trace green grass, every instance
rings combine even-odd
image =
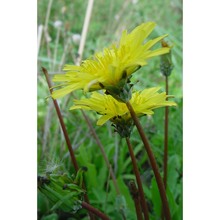
[[[170,108],[169,125],[169,153],[168,196],[174,220],[182,220],[182,110],[182,4],[180,0],[137,1],[134,5],[132,1],[112,0],[105,1],[95,0],[83,56],[85,58],[109,45],[120,37],[121,31],[125,28],[130,30],[142,22],[155,21],[158,25],[151,37],[168,33],[168,42],[173,45],[173,56],[174,70],[169,78],[170,88],[170,94],[174,95],[178,107]],[[69,173],[74,173],[64,138],[51,99],[45,99],[49,94],[46,82],[41,70],[41,66],[46,67],[51,75],[55,72],[61,72],[63,63],[73,64],[79,46],[72,41],[72,34],[81,33],[86,9],[87,1],[78,0],[74,1],[68,1],[55,0],[52,4],[48,25],[48,32],[51,38],[48,46],[43,35],[38,56],[38,173],[41,174],[55,164],[62,164]],[[113,219],[120,219],[121,215],[117,209],[116,194],[112,182],[109,178],[109,172],[99,149],[91,135],[89,130],[80,111],[67,111],[72,104],[73,94],[59,100],[59,103],[69,135],[73,145],[79,165],[88,167],[88,171],[85,175],[85,180],[91,204],[103,211]],[[105,149],[107,155],[112,165],[121,191],[124,197],[126,204],[124,208],[124,212],[128,219],[136,219],[133,202],[127,186],[130,179],[135,179],[125,140],[119,138],[118,134],[114,133],[110,123],[100,127],[96,126],[97,115],[92,112],[86,112],[90,119]],[[149,203],[152,220],[159,219],[161,206],[152,172],[150,169],[148,159],[135,128],[131,140],[133,145],[144,185],[144,190]],[[149,139],[162,173],[164,118],[164,109],[158,109],[152,117],[141,117],[141,122]],[[160,86],[164,90],[164,79],[159,70],[160,61],[158,57],[149,61],[149,65],[140,69],[132,78],[133,82],[139,81],[135,86],[136,90],[152,86]],[[51,205],[45,197],[38,193],[38,209],[39,219],[58,219],[57,214],[50,212]],[[38,25],[45,24],[46,13],[49,1],[38,0]],[[61,20],[63,24],[58,44],[56,45],[57,31],[52,24],[57,20]],[[78,219],[87,219],[83,210],[78,215]],[[74,93],[77,97],[81,97],[83,93],[79,91]],[[55,51],[57,55],[53,63]],[[66,52],[63,51],[68,44]],[[67,44],[69,38],[71,43]]]

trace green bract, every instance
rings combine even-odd
[[[56,210],[61,210],[65,212],[71,212],[75,213],[77,211],[81,208],[81,203],[84,193],[85,195],[85,191],[82,187],[83,176],[82,175],[85,170],[86,169],[82,168],[77,172],[76,178],[73,179],[71,176],[66,173],[61,174],[55,173],[46,174],[46,176],[38,176],[38,188],[50,201],[53,205],[51,209],[51,211]]]

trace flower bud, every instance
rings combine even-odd
[[[171,57],[172,56],[171,51],[170,49],[170,52],[166,54],[161,55],[161,60],[160,69],[162,73],[164,76],[168,76],[170,75],[172,71],[174,66],[173,65]],[[166,47],[171,49],[172,47],[168,45],[169,44],[165,41],[163,40],[162,39],[161,44],[164,49]]]

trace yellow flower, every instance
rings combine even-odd
[[[125,29],[123,32],[120,40],[118,44],[113,44],[109,47],[104,49],[102,52],[97,52],[93,57],[83,61],[80,66],[72,65],[66,65],[64,68],[65,74],[54,75],[53,82],[62,82],[62,84],[54,87],[63,87],[54,91],[52,95],[53,99],[59,98],[75,90],[82,89],[85,91],[92,91],[101,89],[105,89],[112,92],[116,88],[121,88],[129,81],[129,77],[139,68],[147,64],[147,60],[152,57],[164,54],[169,52],[169,48],[161,48],[153,50],[150,50],[155,44],[168,35],[164,35],[148,41],[145,40],[153,30],[156,25],[154,22],[146,22],[148,23],[143,23],[137,27],[129,34]]]
[[[97,125],[102,125],[109,120],[116,124],[122,120],[126,122],[130,120],[131,116],[127,107],[126,104],[118,101],[109,95],[103,94],[97,92],[93,92],[90,98],[86,99],[86,98],[79,100],[74,100],[75,105],[70,108],[70,110],[79,109],[91,110],[95,111],[102,116],[97,120]],[[154,114],[153,109],[166,106],[176,106],[176,103],[172,101],[168,101],[165,99],[172,96],[167,96],[165,92],[159,93],[160,87],[154,87],[149,89],[145,89],[142,91],[138,91],[133,93],[130,102],[134,109],[134,110],[138,117],[145,115],[150,115]]]

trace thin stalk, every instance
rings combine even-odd
[[[74,151],[73,151],[69,137],[64,123],[60,109],[58,105],[57,100],[53,99],[53,102],[57,113],[62,130],[67,144],[68,149],[70,154],[71,160],[76,171],[78,171],[79,168],[75,157]],[[53,91],[52,87],[52,84],[49,78],[48,72],[46,68],[42,67],[42,71],[44,72],[48,85],[48,86],[50,89],[50,90],[51,95]]]
[[[165,189],[166,189],[167,183],[167,175],[168,171],[167,171],[168,155],[168,124],[169,108],[167,105],[165,108],[165,114],[164,131],[164,175],[163,180]],[[166,95],[168,95],[168,88],[169,90],[168,83],[168,76],[165,76],[166,91]]]
[[[89,25],[92,12],[94,0],[88,0],[88,2],[85,18],[83,26],[83,30],[82,31],[80,43],[79,47],[78,54],[77,64],[79,64],[82,58],[83,53],[85,45],[86,38],[88,30]]]
[[[50,0],[48,4],[46,16],[45,20],[44,29],[44,34],[46,42],[47,50],[48,57],[51,61],[51,53],[49,43],[51,39],[50,38],[48,31],[48,26],[49,18],[51,10],[53,0]],[[50,64],[51,66],[51,63]]]
[[[132,106],[129,101],[126,104],[129,111],[133,119],[138,131],[141,138],[143,142],[149,158],[151,166],[153,170],[158,187],[160,195],[162,202],[163,209],[166,220],[171,220],[171,216],[167,198],[165,188],[163,182],[163,181],[159,172],[159,170],[154,156],[150,146],[146,137],[143,129],[136,115]]]
[[[89,204],[83,201],[81,204],[83,208],[87,209],[90,213],[91,212],[100,218],[104,220],[110,220],[108,216],[107,216],[99,210],[95,208]]]
[[[114,138],[114,147],[115,147],[114,151],[114,155],[113,159],[114,163],[114,173],[117,173],[118,167],[118,163],[119,149],[118,135],[115,135]]]
[[[105,152],[104,147],[101,142],[92,124],[90,120],[83,110],[81,108],[81,111],[86,122],[89,127],[90,130],[92,135],[94,138],[97,144],[100,149],[102,155],[105,161],[110,173],[111,179],[112,177],[113,184],[115,188],[117,196],[121,194],[118,186],[117,181],[115,176],[111,165]],[[122,214],[124,213],[121,213],[123,220],[126,220],[126,217]]]
[[[70,42],[71,42],[71,38],[69,37],[68,37],[64,46],[64,48],[62,56],[60,62],[58,71],[61,72],[61,67],[64,65],[66,56],[69,50]]]
[[[43,25],[39,25],[38,28],[37,44],[37,56],[39,54],[41,41],[43,31],[44,27]]]
[[[115,192],[116,190],[117,195],[119,195],[121,194],[119,189],[115,175],[112,169],[112,167],[105,152],[104,147],[101,142],[90,120],[83,110],[81,108],[81,111],[86,122],[89,127],[90,130],[92,135],[94,138],[100,150],[102,155],[109,170],[110,175],[112,179],[114,187],[115,187]],[[125,220],[126,220],[126,218],[123,213],[124,212],[119,213],[122,215],[122,219]]]
[[[119,186],[118,186],[116,178],[111,165],[107,156],[105,152],[104,147],[101,142],[92,124],[90,120],[83,110],[81,109],[82,114],[87,124],[88,125],[92,135],[94,138],[100,150],[102,155],[109,170],[111,178],[112,178],[113,184],[115,188],[117,196],[121,194],[119,188]],[[123,216],[123,213],[120,214],[122,214],[122,218],[125,220],[127,219],[125,218],[127,217]]]
[[[91,122],[88,117],[84,112],[85,111],[81,110],[82,113],[84,118],[90,129],[91,133],[95,140],[98,146],[99,147],[103,157],[109,170],[111,177],[113,181],[113,184],[115,188],[117,195],[121,194],[120,193],[120,191],[115,177],[114,173],[112,169],[112,167],[104,150],[104,148],[99,138],[96,133],[96,132],[91,123]]]
[[[110,178],[110,172],[109,172],[107,180],[106,188],[106,192],[105,201],[103,206],[105,207],[103,208],[106,213],[106,208],[109,192],[108,194],[109,188],[109,184],[110,180],[109,182]]]
[[[53,0],[50,0],[48,4],[46,15],[45,21],[45,25],[43,26],[45,26],[45,30],[47,30],[48,26],[49,18],[51,10],[51,8]]]
[[[44,129],[43,140],[42,146],[43,152],[44,154],[46,151],[46,149],[48,137],[49,132],[51,123],[52,115],[53,104],[54,103],[50,102],[48,107],[47,112],[45,119]]]
[[[60,36],[61,28],[59,25],[57,28],[56,40],[55,43],[54,54],[53,61],[52,70],[55,71],[55,68],[57,56],[57,52],[59,40]]]
[[[133,169],[133,170],[135,174],[138,187],[138,189],[140,197],[140,201],[145,220],[149,220],[149,216],[147,204],[145,198],[142,184],[140,175],[136,161],[136,160],[131,144],[130,140],[127,136],[126,139],[126,140],[130,155],[132,161]]]
[[[76,160],[74,152],[72,148],[70,140],[64,123],[60,109],[58,105],[57,100],[53,99],[53,102],[58,116],[63,133],[67,144],[71,159],[71,160],[76,171],[78,171],[79,167]],[[46,68],[42,67],[42,70],[45,75],[48,85],[51,95],[53,91],[52,87],[52,84],[49,78],[48,72]],[[87,194],[85,194],[84,196],[85,202],[89,204],[89,200]],[[92,220],[94,219],[93,215],[89,212],[90,218]]]
[[[143,216],[142,215],[140,203],[139,194],[138,190],[134,182],[135,181],[130,181],[129,184],[129,189],[133,199],[135,206],[137,218],[139,220],[143,220]]]
[[[98,136],[97,135],[95,130],[91,122],[82,109],[81,111],[85,120],[88,125],[93,136],[96,142],[100,149],[107,166],[110,172],[111,177],[113,181],[113,184],[115,188],[117,195],[120,195],[120,191],[117,183],[116,178],[112,169],[112,167],[104,150],[104,148]],[[79,64],[81,61],[85,45],[85,42],[87,34],[91,16],[92,11],[93,7],[94,0],[89,0],[88,2],[86,14],[84,22],[80,44],[78,51],[78,55],[77,62],[75,63]]]

